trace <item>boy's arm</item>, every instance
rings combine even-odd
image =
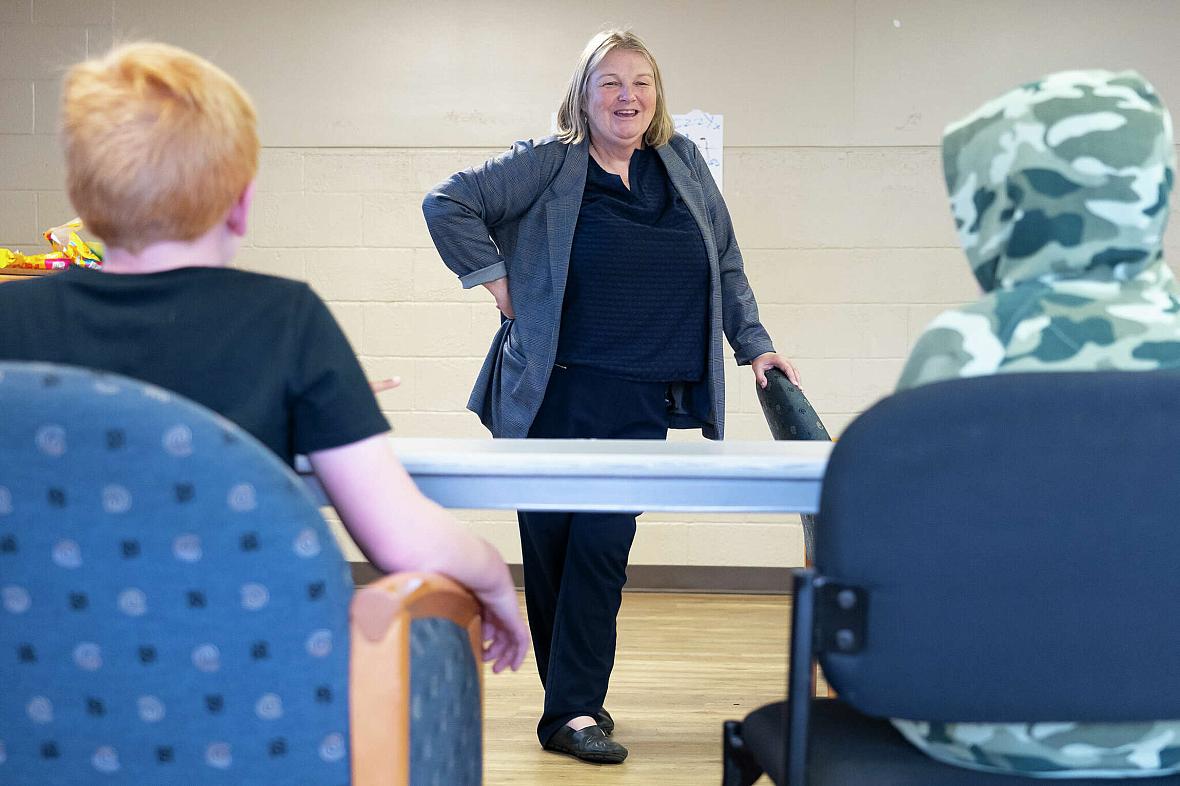
[[[529,635],[519,613],[516,594],[507,566],[493,546],[464,528],[455,518],[420,492],[398,460],[387,434],[380,434],[345,445],[311,453],[308,457],[325,491],[354,540],[374,565],[386,572],[411,571],[437,572],[448,576],[469,588],[484,607],[485,660],[494,661],[494,672],[507,667],[518,668],[528,647]]]

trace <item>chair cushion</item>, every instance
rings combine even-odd
[[[812,702],[807,773],[807,786],[989,786],[1000,786],[1031,782],[1051,783],[1055,786],[1111,786],[1111,779],[1036,779],[986,773],[952,766],[933,760],[908,743],[888,720],[863,715],[839,700],[817,698]],[[764,706],[750,714],[743,723],[743,738],[750,752],[776,784],[784,784],[783,772],[786,740],[784,702]],[[1180,775],[1144,779],[1142,783],[1154,786],[1180,786]]]
[[[787,741],[786,702],[779,702],[761,707],[748,715],[743,721],[741,735],[747,749],[775,784],[785,783],[786,745]]]

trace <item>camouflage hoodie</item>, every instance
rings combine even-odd
[[[1135,72],[1074,71],[1054,74],[996,98],[945,130],[943,144],[945,174],[960,240],[985,295],[973,304],[942,313],[924,330],[907,363],[898,386],[900,390],[949,378],[1027,371],[1142,370],[1180,367],[1180,305],[1172,273],[1164,263],[1161,250],[1175,165],[1170,117],[1151,86]],[[949,723],[894,720],[894,725],[916,746],[939,760],[976,769],[1051,777],[1114,777],[1180,772],[1180,721],[1114,724],[1048,723],[1018,724]]]
[[[996,98],[945,130],[943,145],[945,175],[960,241],[985,295],[978,302],[941,314],[924,330],[907,363],[898,387],[907,388],[943,379],[1008,372],[1116,369],[1133,370],[1180,367],[1180,306],[1172,274],[1161,255],[1174,167],[1171,119],[1151,86],[1135,72],[1074,71],[1054,74]]]

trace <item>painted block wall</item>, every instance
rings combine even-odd
[[[41,230],[71,217],[54,130],[61,74],[70,63],[126,40],[153,39],[191,48],[237,76],[258,105],[264,147],[256,208],[239,266],[308,281],[328,303],[373,376],[400,375],[405,384],[379,399],[398,436],[486,436],[463,404],[499,317],[486,291],[463,291],[433,250],[418,208],[425,190],[455,170],[478,163],[521,138],[542,137],[581,47],[603,25],[630,25],[645,38],[661,63],[672,112],[698,108],[726,115],[725,194],[763,319],[779,350],[797,362],[811,400],[834,434],[893,386],[909,348],[927,321],[944,308],[975,297],[975,286],[956,244],[943,190],[938,144],[942,125],[1011,85],[1066,67],[1138,67],[1176,107],[1180,104],[1180,4],[1150,0],[991,0],[795,0],[606,2],[346,0],[328,4],[306,0],[0,0],[0,246],[39,251]],[[665,565],[779,566],[802,564],[798,517],[645,515],[642,519],[632,562]],[[749,370],[728,368],[729,437],[769,440]],[[461,517],[519,562],[514,516],[461,510]],[[1167,246],[1180,252],[1180,229]],[[681,432],[674,439],[701,439],[699,433]]]

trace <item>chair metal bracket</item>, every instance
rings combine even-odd
[[[867,626],[868,592],[862,588],[821,578],[816,581],[815,651],[848,654],[860,652],[864,648]]]

